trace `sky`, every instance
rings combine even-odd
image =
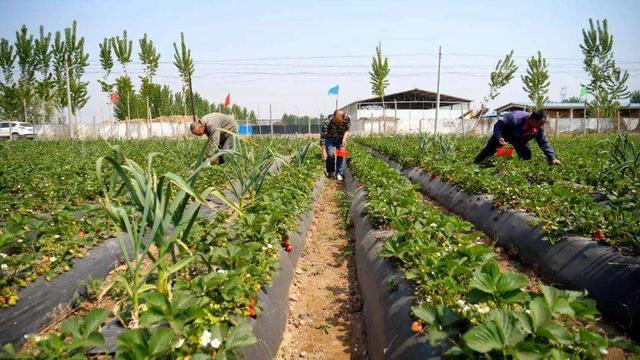
[[[0,37],[15,41],[15,31],[24,24],[34,34],[42,24],[49,32],[61,31],[77,19],[79,33],[85,40],[90,63],[85,80],[90,81],[89,94],[92,98],[81,113],[82,121],[89,122],[95,116],[98,122],[108,117],[105,93],[101,93],[96,80],[102,76],[98,55],[98,45],[104,38],[121,35],[124,29],[134,41],[134,61],[129,70],[138,85],[141,68],[137,55],[139,48],[137,41],[146,33],[161,53],[161,63],[156,82],[180,89],[180,79],[173,63],[173,43],[178,42],[183,31],[195,62],[194,89],[211,101],[222,102],[229,92],[233,102],[257,111],[261,118],[267,118],[270,103],[275,119],[283,113],[312,115],[332,111],[336,97],[327,95],[328,88],[340,85],[339,106],[372,96],[368,73],[376,45],[381,41],[383,53],[388,57],[390,69],[388,93],[417,88],[436,91],[438,47],[442,45],[441,92],[473,100],[476,107],[488,91],[489,74],[497,61],[513,48],[519,69],[517,75],[490,106],[497,106],[510,102],[528,100],[520,76],[526,70],[526,59],[540,51],[549,60],[551,80],[550,99],[559,100],[564,92],[567,96],[578,95],[581,83],[586,83],[588,78],[582,67],[581,30],[588,26],[588,18],[608,19],[618,65],[630,72],[629,89],[640,89],[640,1],[452,1],[308,1],[304,0],[268,1],[113,1],[41,0],[15,1],[0,0]],[[114,75],[123,74],[116,63]]]

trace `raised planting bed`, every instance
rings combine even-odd
[[[557,148],[559,158],[564,161],[562,166],[549,167],[535,143],[531,143],[534,158],[530,161],[520,161],[516,159],[493,157],[480,165],[473,164],[473,160],[484,144],[487,138],[425,135],[366,138],[354,139],[383,153],[408,168],[419,167],[473,194],[487,194],[493,196],[497,206],[524,210],[535,217],[549,240],[554,241],[574,235],[592,238],[602,244],[614,247],[623,254],[634,256],[640,255],[640,173],[631,161],[640,148],[640,137],[634,136],[625,137],[597,136],[552,138],[551,142]]]
[[[582,237],[571,236],[552,242],[547,239],[540,226],[535,226],[536,220],[532,215],[525,212],[503,207],[496,207],[495,200],[490,196],[469,194],[457,186],[419,168],[403,168],[400,164],[373,150],[375,155],[400,171],[413,182],[420,185],[423,192],[443,205],[448,209],[462,216],[494,239],[500,245],[504,247],[534,269],[548,282],[568,289],[588,291],[589,296],[597,301],[598,308],[611,323],[620,325],[633,337],[637,339],[640,333],[640,258],[625,256],[608,246],[599,244],[591,239]]]
[[[95,161],[110,150],[109,144],[100,140],[64,140],[0,143],[0,152],[6,155],[0,158],[0,308],[14,305],[20,301],[20,289],[39,278],[50,280],[60,273],[67,271],[94,246],[115,236],[117,230],[111,223],[107,215],[98,204],[102,184],[97,181]],[[118,146],[132,159],[143,164],[148,153],[156,152],[164,154],[153,159],[158,173],[171,172],[183,176],[205,143],[201,140],[177,140],[156,139],[142,140],[113,141],[112,145]],[[296,142],[262,138],[251,143],[258,153],[269,151],[291,153],[295,148]],[[207,187],[225,183],[224,166],[203,169],[195,186],[200,191]]]
[[[140,299],[145,308],[139,308],[142,326],[137,330],[118,331],[114,326],[107,326],[104,336],[120,336],[116,341],[118,352],[130,350],[131,342],[137,339],[144,342],[147,351],[151,351],[150,344],[156,336],[167,336],[161,351],[167,354],[194,354],[201,352],[231,356],[242,348],[256,340],[251,331],[251,326],[245,318],[260,316],[262,304],[256,304],[258,291],[269,284],[280,260],[279,250],[284,248],[283,239],[289,230],[295,229],[299,218],[309,207],[315,178],[320,174],[319,162],[302,162],[294,155],[295,162],[281,170],[283,174],[267,176],[260,192],[249,196],[256,196],[254,200],[244,204],[242,217],[228,209],[215,215],[212,219],[199,218],[186,236],[184,243],[189,249],[191,256],[185,253],[175,260],[181,267],[171,281],[175,298],[168,301],[171,306],[177,301],[188,309],[189,317],[181,319],[182,327],[174,329],[172,321],[149,324],[149,312],[159,311],[157,301],[163,297],[162,293],[155,289]],[[48,334],[45,339],[33,339],[29,348],[33,355],[54,354],[69,356],[72,352],[105,351],[103,340],[85,344],[72,351],[68,348],[50,347],[51,342],[61,338],[73,343],[77,339],[65,331],[69,328],[63,324],[59,333]],[[109,316],[107,311],[105,317],[92,320],[97,326]],[[151,276],[150,285],[159,286],[158,280]],[[132,305],[126,301],[120,304],[126,308]],[[265,288],[264,293],[280,294]],[[258,332],[260,322],[256,322],[254,326]],[[294,243],[292,250],[300,251]],[[114,300],[122,296],[116,292]],[[282,284],[282,280],[277,278],[276,283]],[[267,310],[271,313],[278,313],[272,309]],[[130,320],[125,313],[125,322]],[[109,320],[110,325],[118,323]],[[194,334],[187,338],[187,332]],[[179,343],[181,347],[171,348]],[[270,295],[262,295],[268,300]],[[205,342],[207,336],[213,337]]]
[[[117,238],[111,238],[88,250],[87,254],[81,258],[73,260],[71,269],[49,280],[42,278],[30,283],[17,294],[20,300],[15,306],[0,309],[0,344],[11,343],[19,346],[25,339],[25,335],[34,333],[55,318],[57,314],[63,312],[70,307],[75,300],[84,295],[89,280],[104,279],[108,273],[124,262],[121,246]],[[207,201],[217,206],[214,207],[200,207],[199,212],[200,216],[207,218],[213,217],[218,209],[226,209],[225,203],[215,196],[208,196]],[[239,180],[229,185],[229,189],[224,190],[225,198],[231,201],[237,201],[237,194],[240,189]],[[286,164],[291,156],[282,156],[269,167],[269,173],[276,173]],[[127,244],[130,248],[127,234],[121,234]]]
[[[439,358],[445,348],[434,346],[430,346],[426,337],[416,335],[408,326],[413,320],[411,313],[414,297],[413,287],[391,260],[382,257],[378,254],[387,239],[393,235],[393,231],[374,229],[367,212],[368,207],[366,193],[358,181],[347,166],[345,170],[345,186],[351,198],[349,210],[349,217],[353,225],[353,235],[355,239],[355,255],[357,274],[363,301],[363,315],[367,337],[367,350],[371,359],[422,359]]]
[[[393,235],[385,240],[377,255],[393,261],[413,286],[414,294],[412,311],[414,322],[406,321],[404,325],[427,339],[425,352],[453,358],[504,357],[549,358],[599,358],[608,352],[637,351],[637,347],[622,338],[609,338],[596,327],[598,312],[593,300],[586,298],[583,292],[561,290],[533,282],[528,277],[518,272],[502,268],[492,248],[483,242],[481,233],[474,229],[472,225],[456,216],[446,214],[436,207],[424,201],[414,185],[396,169],[376,158],[358,144],[351,148],[352,158],[348,166],[359,182],[355,187],[363,189],[366,195],[368,217],[374,227],[393,230]],[[366,293],[363,288],[363,297],[366,305]]]

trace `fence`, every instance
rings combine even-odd
[[[352,133],[361,135],[380,134],[405,134],[418,133],[459,134],[489,134],[498,118],[466,119],[460,119],[461,111],[453,111],[449,114],[446,112],[439,118],[437,124],[434,117],[428,117],[427,110],[397,110],[397,116],[393,116],[393,111],[386,110],[383,118],[381,110],[358,110],[359,116],[352,124]],[[545,127],[547,134],[607,133],[619,131],[634,132],[640,132],[640,118],[621,118],[619,122],[615,119],[577,118],[550,118]]]
[[[54,124],[34,125],[34,130],[38,138],[52,139],[70,137],[83,139],[88,138],[139,139],[146,139],[156,137],[184,137],[191,136],[189,129],[189,122],[154,122],[150,124],[137,122],[133,123],[120,122],[118,123],[86,124],[76,124],[70,125]],[[272,135],[319,134],[320,126],[316,124],[287,124],[261,125],[244,125],[241,120],[238,131],[244,135]]]

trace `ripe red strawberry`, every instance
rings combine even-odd
[[[436,175],[432,173],[431,175],[431,179],[433,180],[437,178],[437,175]]]
[[[257,315],[255,308],[252,306],[250,306],[248,310],[249,314],[250,317],[255,318],[256,318],[256,313]]]
[[[249,307],[254,307],[255,305],[255,299],[250,299],[249,302]]]
[[[495,207],[498,208],[498,209],[503,207],[504,206],[504,202],[501,200],[499,200],[495,202]]]
[[[361,183],[360,183],[357,185],[357,189],[361,189],[365,186]]]
[[[285,251],[289,253],[292,252],[293,248],[293,246],[292,245],[288,243],[287,245],[286,243],[284,250],[285,248]]]
[[[602,240],[604,240],[606,237],[606,235],[600,231],[596,231],[598,232],[591,233],[593,234],[591,235],[593,239]]]
[[[414,321],[411,325],[411,330],[415,333],[419,333],[422,331],[423,327],[421,323],[417,321]]]
[[[102,230],[100,227],[98,227],[95,229],[95,233],[97,234],[100,234]]]

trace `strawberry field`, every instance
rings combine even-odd
[[[595,322],[599,315],[595,302],[587,298],[585,292],[561,290],[533,282],[518,271],[500,266],[496,254],[473,225],[455,216],[445,214],[439,209],[423,200],[410,182],[399,172],[373,156],[362,146],[352,147],[353,157],[350,167],[359,182],[358,187],[366,192],[369,216],[374,226],[394,229],[394,235],[384,243],[379,255],[395,260],[402,271],[402,276],[414,284],[415,298],[412,311],[415,321],[411,325],[412,331],[426,335],[432,346],[447,345],[446,356],[453,358],[477,358],[484,356],[491,358],[599,358],[607,353],[610,347],[634,348],[622,338],[609,338],[598,331]],[[393,139],[358,139],[364,143],[388,142]]]
[[[307,139],[238,139],[233,150],[220,151],[227,161],[218,167],[199,156],[205,142],[185,140],[16,142],[0,144],[5,155],[0,166],[1,311],[5,323],[0,334],[7,342],[0,357],[32,359],[111,357],[122,359],[221,359],[274,357],[282,338],[282,324],[273,314],[286,317],[288,292],[311,220],[318,189],[322,186],[323,168],[318,148]],[[364,290],[363,302],[382,316],[383,327],[364,312],[369,352],[376,358],[378,345],[403,359],[405,343],[417,343],[422,352],[449,358],[599,359],[614,354],[630,358],[640,350],[630,339],[637,328],[609,315],[616,305],[635,310],[637,297],[629,296],[613,306],[609,298],[565,279],[574,275],[570,271],[558,281],[544,276],[545,265],[523,261],[527,256],[506,246],[500,237],[441,203],[415,184],[416,176],[407,167],[421,168],[428,178],[471,195],[490,195],[492,211],[526,213],[534,220],[526,226],[540,230],[553,252],[578,235],[588,254],[606,249],[605,263],[589,266],[591,272],[618,265],[609,284],[619,284],[621,276],[628,286],[607,285],[633,293],[637,292],[637,262],[639,248],[638,169],[640,139],[626,136],[591,136],[551,139],[564,166],[548,168],[541,154],[529,162],[497,157],[479,166],[471,164],[485,139],[470,137],[395,136],[391,137],[356,137],[351,144],[345,186],[353,191],[343,206],[363,200],[364,209],[348,212],[353,223],[368,222],[371,230],[387,234],[373,257],[395,273],[378,284],[361,277],[379,267],[361,254],[363,237],[357,227],[353,234],[360,287],[379,287],[378,296]],[[10,323],[46,304],[45,297],[58,298],[62,288],[66,274],[83,284],[82,298],[65,297],[71,311],[55,319],[51,308],[32,328]],[[96,249],[115,245],[122,265],[112,264],[108,275],[93,279],[75,269],[90,269]],[[397,292],[409,295],[403,306],[390,302]],[[51,292],[33,296],[33,290],[51,283]],[[27,339],[20,350],[15,345],[24,342],[11,332],[24,330]],[[406,316],[399,323],[395,314]]]
[[[556,167],[548,167],[540,151],[532,161],[515,161],[511,159],[494,157],[489,164],[480,167],[473,165],[473,159],[487,139],[470,137],[454,137],[402,136],[383,138],[361,138],[360,142],[377,150],[406,166],[417,166],[471,193],[484,193],[494,196],[496,207],[520,209],[533,214],[540,222],[550,242],[567,235],[578,235],[588,237],[615,248],[626,254],[637,255],[640,249],[640,138],[636,136],[608,136],[560,137],[552,140],[554,147],[565,165]]]

